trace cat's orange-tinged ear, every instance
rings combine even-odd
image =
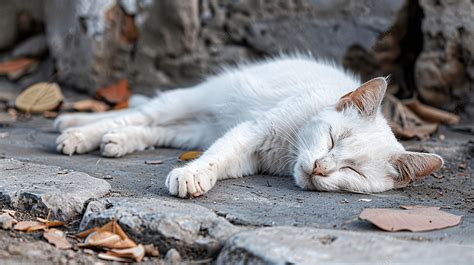
[[[396,188],[403,187],[407,185],[413,181],[429,175],[440,169],[443,165],[444,161],[441,157],[435,154],[429,153],[409,152],[406,152],[393,156],[390,162],[398,172],[400,174],[394,178]]]
[[[342,96],[336,106],[336,111],[342,111],[350,107],[354,107],[360,112],[362,116],[366,117],[370,117],[374,116],[377,112],[380,105],[383,99],[385,92],[387,88],[387,83],[386,79],[382,77],[378,77],[368,81],[355,90],[346,94],[347,95]]]

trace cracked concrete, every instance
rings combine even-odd
[[[62,170],[56,166],[49,166],[17,161],[14,159],[0,159],[0,206],[5,207],[10,207],[29,212],[34,215],[41,215],[46,216],[50,208],[52,218],[69,221],[80,217],[88,200],[102,197],[110,191],[110,184],[103,180],[91,177],[86,173]]]
[[[94,201],[89,204],[80,224],[80,230],[85,230],[93,227],[102,226],[114,217],[132,239],[145,244],[156,244],[163,253],[173,248],[189,259],[207,258],[216,256],[228,238],[242,229],[233,225],[223,218],[218,216],[211,210],[193,203],[185,203],[167,199],[145,198],[112,198],[99,201]]]
[[[474,165],[472,158],[474,147],[470,134],[456,133],[443,127],[439,133],[445,136],[443,142],[436,136],[425,142],[414,141],[403,143],[411,150],[435,151],[446,159],[446,165],[443,170],[407,188],[376,194],[358,194],[302,191],[294,185],[291,178],[259,175],[244,178],[221,181],[205,196],[189,200],[175,198],[169,195],[164,185],[165,176],[172,168],[184,164],[176,159],[182,151],[169,149],[148,150],[117,159],[102,158],[97,151],[87,155],[65,156],[56,153],[54,143],[57,134],[51,131],[51,121],[40,117],[34,117],[30,120],[11,123],[0,128],[0,132],[8,132],[7,136],[0,139],[0,157],[7,159],[13,158],[24,163],[36,163],[50,166],[56,176],[59,167],[85,173],[81,176],[111,184],[110,192],[103,198],[90,203],[81,222],[81,229],[104,223],[112,217],[117,218],[131,236],[139,241],[152,242],[159,246],[162,253],[171,248],[175,248],[182,254],[184,261],[216,256],[223,245],[218,261],[222,263],[241,256],[243,263],[273,263],[276,259],[280,261],[299,262],[295,256],[312,258],[303,246],[306,231],[315,235],[326,234],[348,241],[346,248],[380,239],[385,248],[402,251],[401,258],[394,252],[379,252],[394,255],[394,262],[412,261],[418,264],[426,262],[425,257],[436,255],[446,246],[446,261],[450,256],[459,264],[470,264],[466,260],[474,245],[474,193],[471,170]],[[356,218],[364,208],[396,208],[403,204],[440,206],[447,212],[463,216],[462,224],[452,228],[424,233],[411,233],[407,232],[389,233],[378,230],[373,226]],[[312,252],[327,251],[337,261],[346,261],[337,255],[348,252],[337,247],[315,245]],[[372,247],[361,248],[359,252],[352,252],[355,261],[370,258],[377,244]],[[81,182],[76,186],[77,192],[96,190],[96,184]],[[259,247],[235,248],[244,242],[254,241],[256,237],[264,243]],[[266,248],[280,249],[285,257],[263,255],[267,252]],[[163,160],[163,165],[146,165],[147,160]],[[69,173],[63,176],[76,180],[75,175]],[[259,230],[263,226],[272,226],[271,230]],[[344,230],[355,231],[344,237]],[[258,259],[251,253],[258,250]],[[287,226],[298,226],[293,231]],[[335,241],[335,246],[342,243]]]

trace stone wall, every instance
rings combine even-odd
[[[197,82],[207,75],[218,71],[222,66],[287,53],[311,53],[316,56],[333,60],[358,73],[365,79],[381,75],[392,75],[390,91],[401,98],[408,98],[417,94],[426,102],[446,109],[453,110],[467,105],[474,91],[474,3],[470,0],[362,0],[358,1],[344,0],[105,0],[98,1],[84,0],[43,0],[39,1],[8,1],[2,4],[0,23],[6,32],[0,38],[0,50],[9,48],[21,39],[45,29],[50,53],[54,59],[59,81],[64,85],[93,94],[98,88],[109,85],[123,78],[128,78],[134,89],[141,88],[148,89],[184,86]]]
[[[284,52],[310,52],[318,56],[340,61],[348,47],[356,43],[367,49],[371,48],[379,36],[391,26],[397,12],[401,7],[404,1],[380,0],[351,1],[303,0],[273,1],[253,0],[230,1],[204,0],[152,0],[148,1],[136,0],[78,1],[50,0],[47,5],[47,30],[52,52],[56,59],[62,82],[92,92],[97,88],[125,77],[129,78],[132,84],[149,86],[180,85],[194,82],[209,73],[215,72],[223,65],[274,55]],[[126,37],[132,31],[133,38]]]

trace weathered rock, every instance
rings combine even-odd
[[[0,25],[2,29],[2,34],[0,34],[0,50],[10,47],[15,44],[15,42],[29,36],[34,33],[36,33],[40,30],[44,17],[44,0],[31,1],[27,0],[16,0],[14,1],[3,1],[0,10]]]
[[[473,90],[474,74],[474,4],[471,0],[449,1],[419,0],[424,12],[424,16],[422,28],[424,40],[423,46],[423,50],[416,62],[415,70],[416,82],[420,96],[425,100],[436,106],[451,110],[459,106],[465,106],[469,101],[469,96],[470,90]]]
[[[152,243],[159,247],[161,253],[166,253],[169,249],[174,248],[180,253],[188,258],[202,258],[215,256],[229,237],[240,230],[223,218],[218,216],[209,209],[194,204],[153,198],[110,198],[102,200],[90,202],[80,224],[80,231],[102,225],[114,218],[120,223],[129,236],[141,243],[146,244]]]
[[[79,216],[84,211],[84,205],[88,200],[101,197],[108,193],[111,187],[106,181],[92,177],[86,173],[64,171],[57,167],[22,162],[12,159],[0,159],[0,205],[28,211],[33,214],[45,216],[51,208],[52,218],[55,218],[68,221]]]
[[[52,0],[48,2],[47,10],[52,13],[62,12],[57,16],[48,16],[47,27],[49,43],[63,82],[93,92],[100,86],[109,83],[118,78],[128,77],[132,84],[151,86],[155,85],[182,84],[196,81],[204,74],[217,71],[222,65],[231,64],[268,55],[276,55],[282,52],[311,52],[316,55],[340,61],[348,47],[357,44],[369,49],[381,33],[389,28],[403,1],[383,1],[367,0],[354,2],[349,0],[331,1],[320,0],[286,1],[215,1],[179,0],[153,1],[133,0],[128,1],[110,0],[97,2]]]
[[[173,248],[169,250],[168,251],[165,256],[165,264],[168,265],[175,265],[182,264],[182,259],[179,253],[176,249]]]
[[[219,255],[216,264],[323,264],[330,263],[345,264],[349,263],[380,264],[388,263],[393,264],[411,263],[416,264],[471,264],[474,254],[469,250],[472,246],[450,244],[415,242],[395,239],[391,237],[357,232],[352,232],[301,227],[275,227],[273,228],[262,228],[255,231],[238,233],[228,240]],[[433,253],[440,253],[433,258]]]
[[[12,56],[15,57],[38,57],[44,55],[47,51],[48,49],[46,41],[46,38],[44,34],[40,34],[27,39],[22,42],[16,46],[14,50],[12,52]]]

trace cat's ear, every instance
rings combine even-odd
[[[385,92],[387,88],[387,83],[386,79],[382,77],[378,77],[368,81],[355,90],[346,94],[347,95],[342,96],[336,106],[336,111],[342,111],[348,108],[353,107],[359,111],[363,117],[372,117],[376,114],[383,99]]]
[[[398,176],[394,178],[395,183],[395,187],[403,187],[407,185],[413,181],[429,175],[440,169],[444,163],[443,159],[439,156],[435,154],[429,153],[409,152],[405,152],[400,154],[394,155],[389,161],[398,172]]]

